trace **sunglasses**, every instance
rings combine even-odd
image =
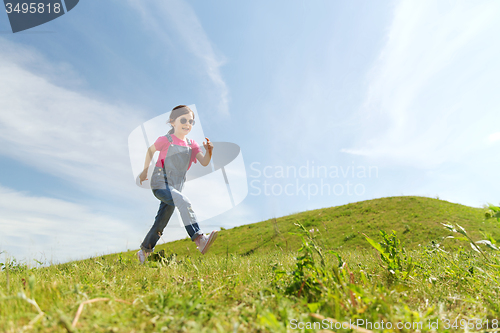
[[[181,124],[187,124],[185,123],[189,121],[190,124],[193,125],[195,124],[195,121],[192,119],[187,120],[186,118],[181,118],[180,121]]]

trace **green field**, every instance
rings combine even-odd
[[[500,243],[500,223],[495,219],[484,220],[485,210],[423,197],[390,197],[309,211],[221,231],[209,254],[201,256],[192,241],[186,239],[157,246],[156,251],[164,250],[164,256],[140,266],[135,257],[136,250],[41,268],[30,268],[15,261],[3,263],[0,275],[0,332],[366,332],[432,332],[462,332],[465,325],[469,331],[500,331],[500,255],[482,244],[479,252],[473,250],[469,240],[488,240]],[[467,231],[465,235],[448,230],[441,223],[461,226]],[[387,232],[384,240],[379,230]],[[373,240],[372,246],[364,235]],[[348,326],[349,321],[359,326]]]

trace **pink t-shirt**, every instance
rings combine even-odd
[[[167,154],[168,148],[170,146],[170,142],[166,136],[161,136],[154,143],[156,150],[160,152],[156,165],[158,167],[163,167],[165,158]],[[191,158],[189,163],[188,168],[189,169],[192,163],[196,163],[197,161],[196,156],[201,150],[198,144],[194,140],[190,139],[191,143]],[[186,142],[178,138],[173,134],[171,134],[172,139],[174,145],[185,146],[189,146]]]

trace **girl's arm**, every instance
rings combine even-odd
[[[140,176],[140,180],[141,186],[143,181],[147,180],[147,172],[152,159],[153,159],[154,153],[157,151],[155,146],[153,143],[148,149],[146,155],[144,167],[143,171]]]
[[[211,159],[213,147],[213,145],[208,138],[206,138],[207,142],[203,142],[203,145],[207,152],[208,152],[205,156],[203,153],[199,152],[196,156],[197,160],[204,166],[207,166],[209,163]]]

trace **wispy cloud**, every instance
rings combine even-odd
[[[132,249],[138,247],[139,239],[131,239],[134,232],[121,221],[112,217],[94,213],[90,208],[62,200],[44,197],[37,197],[1,186],[0,187],[0,250],[19,259],[36,259],[51,262],[61,262],[73,259],[77,259],[114,252],[123,251],[128,243]]]
[[[138,0],[129,0],[129,4],[141,14],[145,27],[154,32],[161,41],[167,45],[172,45],[172,39],[168,34],[173,30],[177,33],[184,46],[190,52],[201,62],[204,70],[204,75],[208,76],[218,97],[218,110],[223,115],[229,115],[229,92],[220,70],[225,61],[224,57],[216,52],[200,21],[192,8],[186,1],[180,0],[173,0],[163,1],[155,0],[146,2]]]
[[[0,39],[0,111],[0,154],[4,155],[30,165],[35,169],[69,181],[76,185],[94,192],[113,193],[118,196],[129,195],[135,187],[128,157],[127,138],[129,131],[139,123],[140,112],[124,105],[112,104],[64,87],[68,77],[73,77],[73,72],[59,69],[60,78],[48,77],[29,69],[34,66],[53,68],[58,66],[46,60],[34,51]]]
[[[369,87],[363,109],[359,117],[365,120],[352,147],[341,150],[347,153],[366,156],[386,162],[428,168],[484,147],[484,132],[494,132],[494,124],[499,122],[500,97],[492,88],[497,85],[500,68],[498,62],[500,47],[494,41],[500,32],[500,3],[493,1],[479,2],[463,2],[401,1],[395,7],[393,21],[388,31],[387,40],[378,60],[369,75]]]

